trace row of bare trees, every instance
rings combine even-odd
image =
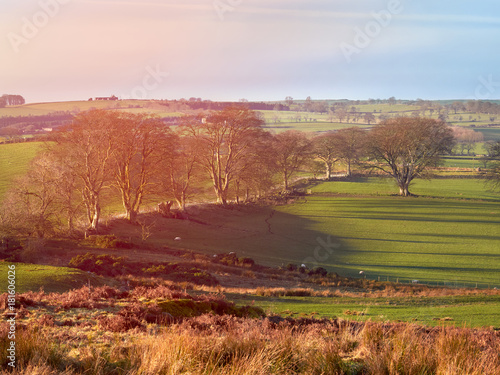
[[[20,95],[13,95],[5,94],[1,96],[0,97],[0,108],[2,108],[8,106],[17,105],[21,105],[25,104],[25,99]]]
[[[308,137],[304,132],[288,131],[274,135],[265,131],[259,114],[243,107],[229,107],[223,110],[195,116],[186,116],[180,126],[170,128],[159,119],[146,114],[134,114],[123,112],[95,110],[80,113],[69,127],[55,133],[42,152],[34,159],[27,175],[17,182],[8,194],[1,213],[2,222],[9,225],[24,235],[43,236],[51,232],[58,222],[64,221],[70,233],[74,231],[77,220],[83,220],[89,230],[98,231],[102,209],[106,202],[120,200],[128,220],[134,223],[145,199],[175,199],[180,209],[184,211],[188,199],[211,184],[218,203],[226,205],[231,198],[240,201],[241,196],[262,195],[277,187],[288,189],[298,173],[310,167],[313,162],[322,164],[325,177],[329,180],[335,163],[342,163],[350,176],[353,167],[362,159],[365,166],[378,169],[396,179],[402,196],[409,195],[409,185],[414,178],[423,177],[428,167],[438,164],[442,154],[450,152],[454,141],[451,129],[444,123],[436,120],[417,118],[402,118],[388,120],[369,131],[351,128]]]

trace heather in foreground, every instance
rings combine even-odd
[[[39,319],[34,323],[21,326],[17,335],[17,363],[16,374],[240,374],[459,374],[500,374],[500,333],[492,330],[478,330],[451,328],[429,328],[405,323],[395,324],[350,322],[345,320],[285,319],[277,317],[245,318],[227,315],[206,314],[196,317],[182,319],[174,323],[149,324],[116,331],[92,318],[61,328],[64,323],[53,319]],[[7,349],[7,325],[2,325],[0,350],[5,353]]]

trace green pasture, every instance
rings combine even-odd
[[[500,140],[500,127],[493,128],[489,127],[487,128],[476,128],[473,130],[483,133],[485,141],[495,141]]]
[[[28,168],[29,163],[41,148],[43,143],[37,142],[28,142],[26,143],[4,144],[0,146],[0,200],[2,199],[8,188],[15,178],[24,175]]]
[[[313,194],[302,203],[277,208],[280,213],[296,216],[298,221],[325,241],[328,237],[336,248],[325,251],[319,248],[317,254],[309,255],[311,264],[330,268],[343,275],[357,276],[362,269],[369,278],[417,280],[429,282],[454,283],[479,283],[485,286],[490,283],[500,287],[500,248],[498,244],[500,237],[500,210],[498,194],[485,191],[481,181],[470,179],[447,179],[416,182],[413,191],[421,197],[402,198],[388,195],[395,191],[391,179],[364,179],[354,182],[331,182],[312,187]],[[296,229],[288,225],[289,232],[293,237]]]
[[[452,157],[445,157],[444,160],[443,167],[450,168],[467,168],[469,169],[484,168],[484,161],[481,157],[473,156],[454,156]]]
[[[252,295],[242,295],[230,294],[230,299],[242,304],[248,304],[253,301],[269,313],[295,317],[309,316],[333,318],[337,317],[351,320],[370,321],[400,321],[411,322],[433,326],[450,325],[461,327],[488,327],[493,326],[500,329],[500,296],[496,295],[492,296],[481,295],[473,296],[419,297],[382,297],[378,298],[362,297],[351,298],[347,297],[334,298],[316,297],[267,297]],[[353,315],[352,313],[361,313],[364,315]]]
[[[300,122],[290,122],[272,123],[268,123],[265,127],[266,130],[276,133],[278,133],[290,130],[295,130],[305,132],[307,133],[324,132],[341,129],[355,127],[365,128],[369,125],[360,124],[346,123],[333,122],[335,123],[327,122],[306,122],[302,121]]]
[[[500,286],[500,207],[498,194],[486,191],[481,179],[438,179],[416,182],[412,191],[421,196],[405,198],[393,195],[398,191],[390,179],[375,178],[346,182],[328,182],[312,187],[312,194],[289,205],[258,208],[230,208],[214,207],[194,213],[198,222],[169,220],[164,229],[151,236],[151,241],[173,247],[198,250],[211,254],[234,251],[240,256],[249,256],[261,263],[276,266],[292,263],[314,267],[321,266],[345,276],[359,277],[359,271],[364,271],[366,276],[372,279],[409,281],[418,280],[432,284],[487,287]],[[179,243],[173,239],[178,236],[183,239]]]
[[[57,267],[44,265],[17,263],[11,263],[4,261],[0,261],[0,293],[7,291],[9,265],[15,265],[15,289],[17,293],[21,293],[29,291],[38,291],[41,287],[46,292],[64,292],[71,289],[80,288],[83,286],[88,285],[89,281],[92,286],[100,286],[106,284],[105,280],[101,277],[77,269],[65,267]]]
[[[429,180],[416,179],[410,186],[410,192],[420,197],[435,198],[453,198],[473,200],[490,200],[496,202],[500,202],[500,194],[488,190],[485,180],[474,178],[436,178]],[[376,177],[360,177],[349,181],[341,181],[321,182],[311,187],[312,194],[344,194],[370,196],[388,196],[397,194],[399,190],[394,179],[390,178]],[[410,198],[406,201],[415,201],[419,198]],[[400,199],[398,196],[393,198]]]
[[[357,112],[361,112],[384,113],[402,113],[400,114],[407,113],[409,115],[420,107],[403,104],[364,104],[362,105],[350,105],[346,108],[349,110],[354,106]]]

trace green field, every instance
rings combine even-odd
[[[500,237],[500,210],[498,194],[487,192],[482,181],[470,179],[441,179],[416,182],[412,192],[422,196],[417,198],[403,198],[387,195],[396,192],[391,179],[365,179],[355,182],[332,182],[320,184],[312,189],[313,193],[304,203],[279,208],[279,213],[290,214],[302,219],[312,231],[334,238],[339,247],[325,261],[319,261],[319,265],[333,267],[337,272],[354,276],[362,269],[370,278],[415,279],[423,281],[447,283],[490,283],[500,286],[500,248],[498,244]],[[361,198],[353,194],[366,195]]]
[[[44,265],[17,263],[9,263],[1,260],[0,265],[0,289],[2,292],[7,290],[8,276],[8,265],[15,265],[15,287],[16,293],[23,293],[29,291],[38,291],[41,287],[46,293],[57,292],[64,292],[68,290],[88,285],[89,281],[92,286],[100,286],[105,284],[105,280],[102,277],[87,273],[74,268],[58,267]]]
[[[367,125],[359,124],[331,122],[321,121],[323,122],[290,122],[272,123],[268,123],[264,128],[275,133],[278,133],[290,130],[294,130],[301,131],[307,133],[324,132],[348,128],[355,126],[361,128],[367,127]]]
[[[24,175],[28,168],[29,162],[33,159],[36,154],[42,147],[42,143],[36,142],[26,142],[28,143],[5,144],[0,146],[0,201],[3,197],[8,188],[15,178]]]
[[[344,319],[366,321],[403,321],[435,326],[450,324],[460,327],[486,327],[491,326],[500,327],[500,296],[494,295],[427,297],[381,297],[377,298],[363,297],[346,297],[336,298],[314,297],[282,297],[244,296],[236,294],[228,294],[230,299],[243,305],[253,302],[270,313],[293,317],[310,316],[333,318],[340,317]],[[448,323],[443,323],[443,318],[451,318]],[[356,312],[364,314],[358,316],[348,313]]]
[[[262,263],[274,266],[305,263],[308,267],[321,266],[343,275],[359,277],[359,271],[363,270],[368,278],[406,282],[413,280],[439,285],[492,287],[500,285],[500,249],[498,245],[500,238],[500,209],[498,195],[486,191],[482,181],[470,179],[440,179],[416,182],[413,191],[421,197],[403,198],[391,195],[397,191],[390,179],[366,179],[355,182],[332,182],[320,184],[312,188],[313,194],[293,204],[269,208],[234,209],[214,208],[196,213],[196,218],[205,223],[170,221],[166,229],[151,236],[151,242],[212,253],[236,251],[238,255],[251,257]],[[181,243],[174,241],[175,236],[183,237]]]
[[[458,178],[437,178],[429,180],[415,180],[410,186],[410,191],[414,194],[420,197],[437,198],[455,198],[473,200],[490,200],[494,202],[500,202],[500,194],[488,190],[485,180],[472,178]],[[311,187],[312,194],[341,194],[377,196],[389,196],[397,194],[399,190],[396,185],[395,180],[391,178],[362,177],[349,181],[322,182]],[[395,196],[394,199],[400,199],[404,202],[420,201],[417,197],[406,200]]]

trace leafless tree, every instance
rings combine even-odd
[[[323,162],[324,166],[325,173],[325,177],[328,181],[330,179],[334,163],[338,160],[337,152],[337,148],[338,144],[335,132],[329,132],[315,137],[312,141],[312,148],[314,157],[318,158]]]
[[[16,181],[8,192],[2,206],[2,226],[9,229],[19,235],[26,236],[33,236],[42,238],[53,233],[59,224],[59,212],[60,206],[58,200],[57,188],[58,180],[50,157],[46,155],[42,155],[37,157],[31,162],[28,173]]]
[[[441,161],[441,155],[451,152],[454,144],[454,139],[452,131],[444,122],[438,120],[423,118],[400,117],[385,121],[371,129],[368,139],[368,155],[377,162],[372,166],[395,178],[400,190],[400,196],[410,196],[409,187],[415,178],[426,177],[429,167],[437,166]]]
[[[464,155],[464,151],[467,151],[468,156],[474,148],[477,143],[484,141],[484,135],[471,129],[463,127],[457,127],[452,127],[454,136],[457,142],[458,147],[460,147],[460,153]]]
[[[186,211],[186,205],[194,180],[200,180],[199,176],[201,173],[199,161],[200,156],[197,138],[184,134],[179,130],[172,138],[172,147],[170,157],[165,158],[165,173],[161,175],[163,190],[173,195],[179,207],[182,211]],[[184,125],[179,129],[185,129],[194,126],[202,120],[197,116],[184,119]]]
[[[348,112],[347,110],[343,105],[335,110],[335,113],[340,123],[342,123],[345,118],[348,117]]]
[[[363,117],[364,121],[369,124],[369,125],[376,120],[375,116],[370,112],[366,112]]]
[[[335,133],[333,139],[337,160],[343,163],[346,168],[346,175],[351,177],[353,165],[357,164],[363,154],[366,136],[366,131],[360,129],[355,127],[345,129],[341,129]]]
[[[276,135],[275,134],[273,143],[272,152],[276,170],[282,177],[285,190],[288,190],[291,177],[303,166],[305,165],[312,155],[312,147],[310,142],[307,138],[304,133],[294,130],[290,130]]]
[[[487,155],[486,157],[487,161],[486,166],[487,170],[486,173],[486,177],[489,183],[493,190],[500,190],[500,140],[495,142],[491,142],[486,145],[487,151]]]
[[[140,207],[146,195],[152,192],[156,176],[160,172],[159,167],[165,159],[169,159],[174,147],[172,134],[165,126],[162,121],[149,115],[139,114],[114,113],[115,117],[110,130],[114,136],[113,150],[111,162],[115,186],[119,191],[127,219],[135,224]]]
[[[70,126],[55,134],[52,139],[68,164],[79,181],[80,191],[86,210],[86,217],[89,230],[98,231],[99,222],[102,206],[102,198],[104,190],[110,187],[112,180],[112,159],[115,142],[114,135],[112,131],[117,115],[111,111],[99,110],[92,110],[78,114]]]
[[[211,178],[218,203],[227,204],[230,185],[245,166],[252,161],[247,156],[251,150],[256,139],[260,137],[263,132],[262,128],[263,120],[254,112],[244,107],[229,107],[223,110],[214,112],[203,118],[197,123],[184,124],[184,131],[197,141],[199,160],[200,164]]]

